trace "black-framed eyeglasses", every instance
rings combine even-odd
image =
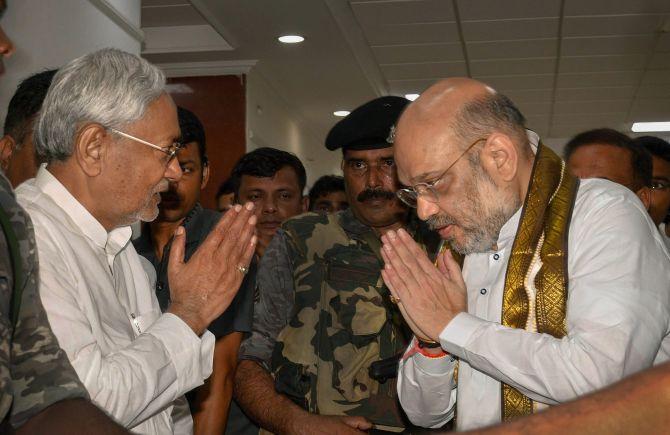
[[[140,143],[158,150],[167,155],[168,157],[166,163],[166,167],[173,160],[179,150],[183,148],[183,146],[180,142],[176,141],[170,145],[166,147],[162,147],[149,142],[113,128],[107,127],[108,130],[125,138],[133,140]]]
[[[463,157],[478,143],[488,139],[488,137],[483,138],[479,138],[471,144],[460,154],[458,158],[454,160],[440,176],[434,181],[426,183],[418,183],[411,187],[400,189],[396,192],[398,198],[409,207],[416,208],[420,197],[432,203],[437,203],[439,200],[439,195],[438,186],[442,181],[452,167]]]

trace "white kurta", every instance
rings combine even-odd
[[[440,342],[447,352],[460,358],[457,390],[453,380],[454,360],[450,357],[431,359],[417,353],[401,361],[398,388],[401,403],[411,421],[419,426],[440,427],[452,417],[456,397],[458,429],[463,430],[498,423],[501,418],[501,381],[508,383],[536,401],[546,404],[557,404],[605,386],[633,373],[668,359],[670,352],[670,260],[660,235],[640,201],[630,190],[604,179],[581,180],[569,229],[568,252],[568,269],[567,334],[563,339],[501,326],[502,299],[506,270],[520,215],[520,210],[501,229],[497,251],[468,255],[462,268],[468,294],[468,312],[457,315],[440,334]]]
[[[661,234],[662,239],[663,239],[668,251],[670,251],[670,236],[668,236],[666,230],[666,226],[669,225],[665,223],[661,223],[659,226],[659,230]]]
[[[183,394],[204,382],[212,370],[214,338],[208,331],[200,338],[179,318],[171,314],[161,314],[150,280],[139,257],[130,241],[131,227],[118,228],[108,233],[96,219],[78,202],[58,180],[42,167],[35,178],[17,188],[17,198],[33,220],[39,257],[40,295],[53,331],[95,404],[124,426],[137,433],[149,434],[188,433],[192,432],[192,420]]]

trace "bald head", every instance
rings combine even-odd
[[[464,105],[475,100],[492,96],[496,94],[495,90],[482,83],[472,79],[466,78],[451,78],[438,82],[429,88],[412,104],[406,109],[403,119],[410,121],[418,119],[428,122],[442,121],[453,118]]]
[[[528,146],[524,128],[525,121],[524,117],[508,98],[498,93],[491,87],[481,82],[468,78],[450,78],[439,82],[430,87],[416,101],[409,105],[401,117],[397,125],[395,140],[395,148],[396,158],[401,161],[407,161],[410,154],[424,156],[424,161],[411,160],[425,168],[428,159],[445,158],[464,150],[474,141],[486,137],[495,131],[504,133],[511,137],[525,153]],[[403,180],[405,169],[412,173],[412,168],[399,168],[401,181],[405,182],[416,180]]]

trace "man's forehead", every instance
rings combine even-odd
[[[346,150],[344,154],[344,159],[347,160],[351,159],[370,160],[374,160],[382,158],[388,158],[393,157],[393,147],[389,147],[376,149],[364,150]]]
[[[246,174],[242,175],[241,179],[241,183],[246,190],[263,190],[267,191],[291,189],[299,189],[298,178],[294,170],[288,166],[280,168],[272,177],[262,177]]]
[[[455,151],[444,138],[434,137],[432,142],[426,141],[421,144],[417,143],[411,143],[409,138],[404,138],[405,142],[396,142],[395,160],[397,165],[399,178],[404,184],[420,182],[433,177],[444,171],[444,170],[449,163],[450,157]]]

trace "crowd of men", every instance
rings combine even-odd
[[[136,55],[105,48],[24,79],[9,102],[0,149],[0,432],[38,433],[259,434],[441,433],[452,430],[480,433],[660,433],[668,423],[666,398],[670,382],[670,143],[650,135],[634,139],[613,129],[593,129],[569,140],[562,159],[531,130],[514,103],[485,84],[467,78],[452,78],[435,83],[414,102],[388,95],[362,104],[330,129],[324,147],[342,155],[342,176],[325,175],[305,194],[307,171],[296,155],[273,148],[258,148],[242,156],[217,193],[217,211],[201,206],[201,192],[211,180],[207,149],[226,145],[209,143],[197,114],[172,102],[161,70]],[[11,43],[2,34],[0,50],[11,55]],[[143,221],[139,236],[133,240],[131,225]]]

